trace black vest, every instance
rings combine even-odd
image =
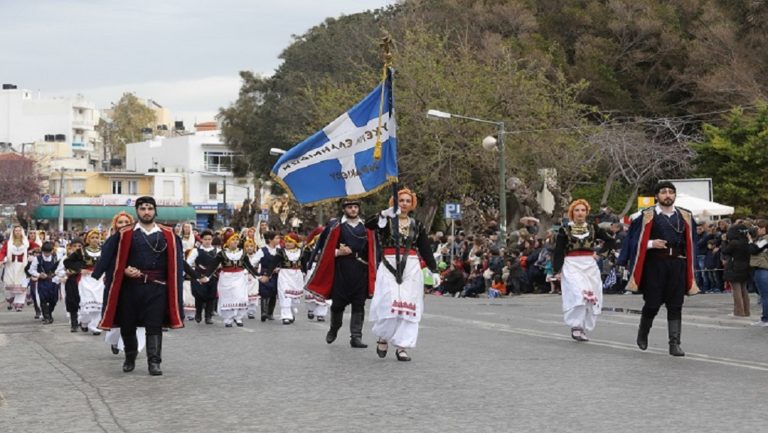
[[[158,271],[162,273],[167,273],[167,242],[163,233],[158,232],[147,235],[140,229],[133,230],[131,245],[127,260],[127,266],[131,266],[141,270],[147,270]]]
[[[670,218],[662,213],[655,213],[651,230],[650,239],[662,239],[667,241],[667,247],[677,249],[684,251],[686,242],[685,239],[685,223],[677,210]]]

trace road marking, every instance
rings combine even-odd
[[[468,325],[487,330],[498,331],[532,337],[542,338],[567,341],[571,338],[562,334],[523,328],[517,328],[509,325],[470,319],[466,319],[449,316],[424,313],[423,317]],[[711,363],[762,371],[768,371],[768,363],[762,362],[720,357],[704,354],[687,352],[685,357],[681,357],[681,362],[686,361],[694,361]],[[609,340],[599,340],[591,339],[588,344],[617,349],[636,352],[638,351],[637,345]],[[667,351],[660,349],[652,348],[648,348],[646,352],[667,356],[670,356]]]

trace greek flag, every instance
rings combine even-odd
[[[361,101],[322,129],[289,150],[274,165],[271,174],[303,206],[346,197],[353,198],[369,195],[398,179],[396,126],[392,88],[392,73],[390,69],[384,81]],[[381,153],[378,159],[373,155],[379,138]]]

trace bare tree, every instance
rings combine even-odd
[[[620,215],[622,216],[628,213],[636,199],[640,188],[650,180],[667,176],[674,176],[689,170],[694,154],[690,144],[699,141],[701,138],[686,131],[691,130],[691,121],[663,118],[661,119],[641,119],[623,124],[606,124],[589,139],[598,146],[609,167],[609,171],[603,196],[603,201],[607,199],[610,189],[618,177],[622,179],[633,188]]]

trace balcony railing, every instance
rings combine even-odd
[[[231,164],[222,164],[206,163],[205,166],[204,170],[206,171],[213,172],[228,173],[232,171],[232,167]]]

